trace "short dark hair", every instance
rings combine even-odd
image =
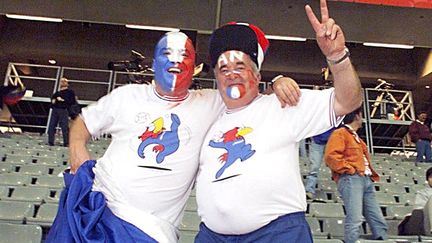
[[[426,171],[426,180],[428,180],[428,178],[432,176],[432,167],[430,168]]]
[[[419,116],[421,114],[426,114],[427,116],[427,112],[425,111],[421,111],[416,115]]]
[[[345,114],[344,121],[343,119],[344,124],[349,124],[353,122],[355,118],[356,115],[360,114],[362,110],[362,106],[358,107],[357,109],[346,115]]]

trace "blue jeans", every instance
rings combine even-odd
[[[303,158],[307,157],[306,143],[306,139],[304,139],[300,141],[299,144],[299,149],[300,157],[304,157]]]
[[[279,217],[268,224],[256,230],[249,233],[238,235],[229,235],[219,234],[209,229],[202,223],[200,224],[199,231],[195,239],[195,243],[248,243],[266,243],[270,242],[279,243],[295,243],[299,242],[306,243],[313,243],[312,236],[308,223],[305,218],[305,212],[296,212]]]
[[[317,182],[319,175],[319,170],[321,166],[324,154],[325,146],[326,145],[322,145],[315,143],[312,139],[312,143],[310,145],[309,158],[310,164],[309,169],[309,173],[307,177],[307,180],[305,188],[306,192],[310,192],[314,194],[315,194],[315,190]]]
[[[419,139],[416,143],[416,151],[417,153],[416,162],[421,162],[423,161],[428,162],[432,162],[431,159],[431,142],[427,140],[425,140]],[[424,158],[425,156],[425,160]]]
[[[54,145],[55,139],[55,135],[57,124],[59,124],[61,128],[63,136],[63,144],[64,146],[68,146],[69,138],[69,117],[68,110],[66,109],[56,108],[52,108],[51,118],[49,123],[48,132],[48,142],[50,145]]]
[[[340,177],[338,184],[338,190],[342,197],[346,213],[344,229],[344,243],[353,243],[359,238],[362,221],[362,216],[363,214],[372,232],[373,239],[387,239],[387,225],[375,197],[375,190],[373,182],[369,176],[361,176],[357,174],[351,175],[345,174]]]

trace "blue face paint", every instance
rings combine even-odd
[[[167,36],[164,36],[158,43],[155,48],[154,61],[153,66],[155,74],[155,79],[163,90],[167,92],[168,92],[172,91],[174,82],[175,76],[167,71],[169,68],[174,67],[174,63],[170,62],[168,56],[164,53],[168,51],[167,48]]]
[[[245,92],[245,88],[241,85],[231,85],[226,89],[226,93],[229,98],[233,99],[237,99],[241,98],[244,94]]]

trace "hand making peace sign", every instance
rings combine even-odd
[[[320,0],[321,22],[318,19],[309,5],[305,5],[305,10],[309,20],[313,28],[316,33],[316,38],[318,45],[323,53],[327,59],[332,60],[337,60],[345,54],[345,39],[344,35],[340,26],[336,24],[334,19],[330,18],[327,5],[326,0]]]

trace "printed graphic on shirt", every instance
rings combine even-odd
[[[178,129],[181,122],[179,118],[176,114],[171,114],[171,124],[170,131],[166,130],[164,126],[164,118],[160,117],[153,121],[146,129],[142,134],[142,135],[138,137],[141,141],[137,151],[139,156],[144,159],[145,157],[145,151],[146,147],[150,145],[155,145],[152,149],[153,152],[157,153],[156,162],[159,164],[163,162],[166,156],[168,156],[178,150],[179,146],[179,140]]]
[[[244,136],[252,132],[253,128],[247,127],[239,128],[241,127],[236,127],[222,134],[222,136],[216,139],[210,140],[209,146],[213,148],[224,148],[227,152],[221,155],[218,159],[223,165],[217,172],[215,178],[217,179],[222,176],[225,170],[226,169],[239,159],[243,162],[255,154],[255,150],[252,150],[252,146],[246,143]]]

